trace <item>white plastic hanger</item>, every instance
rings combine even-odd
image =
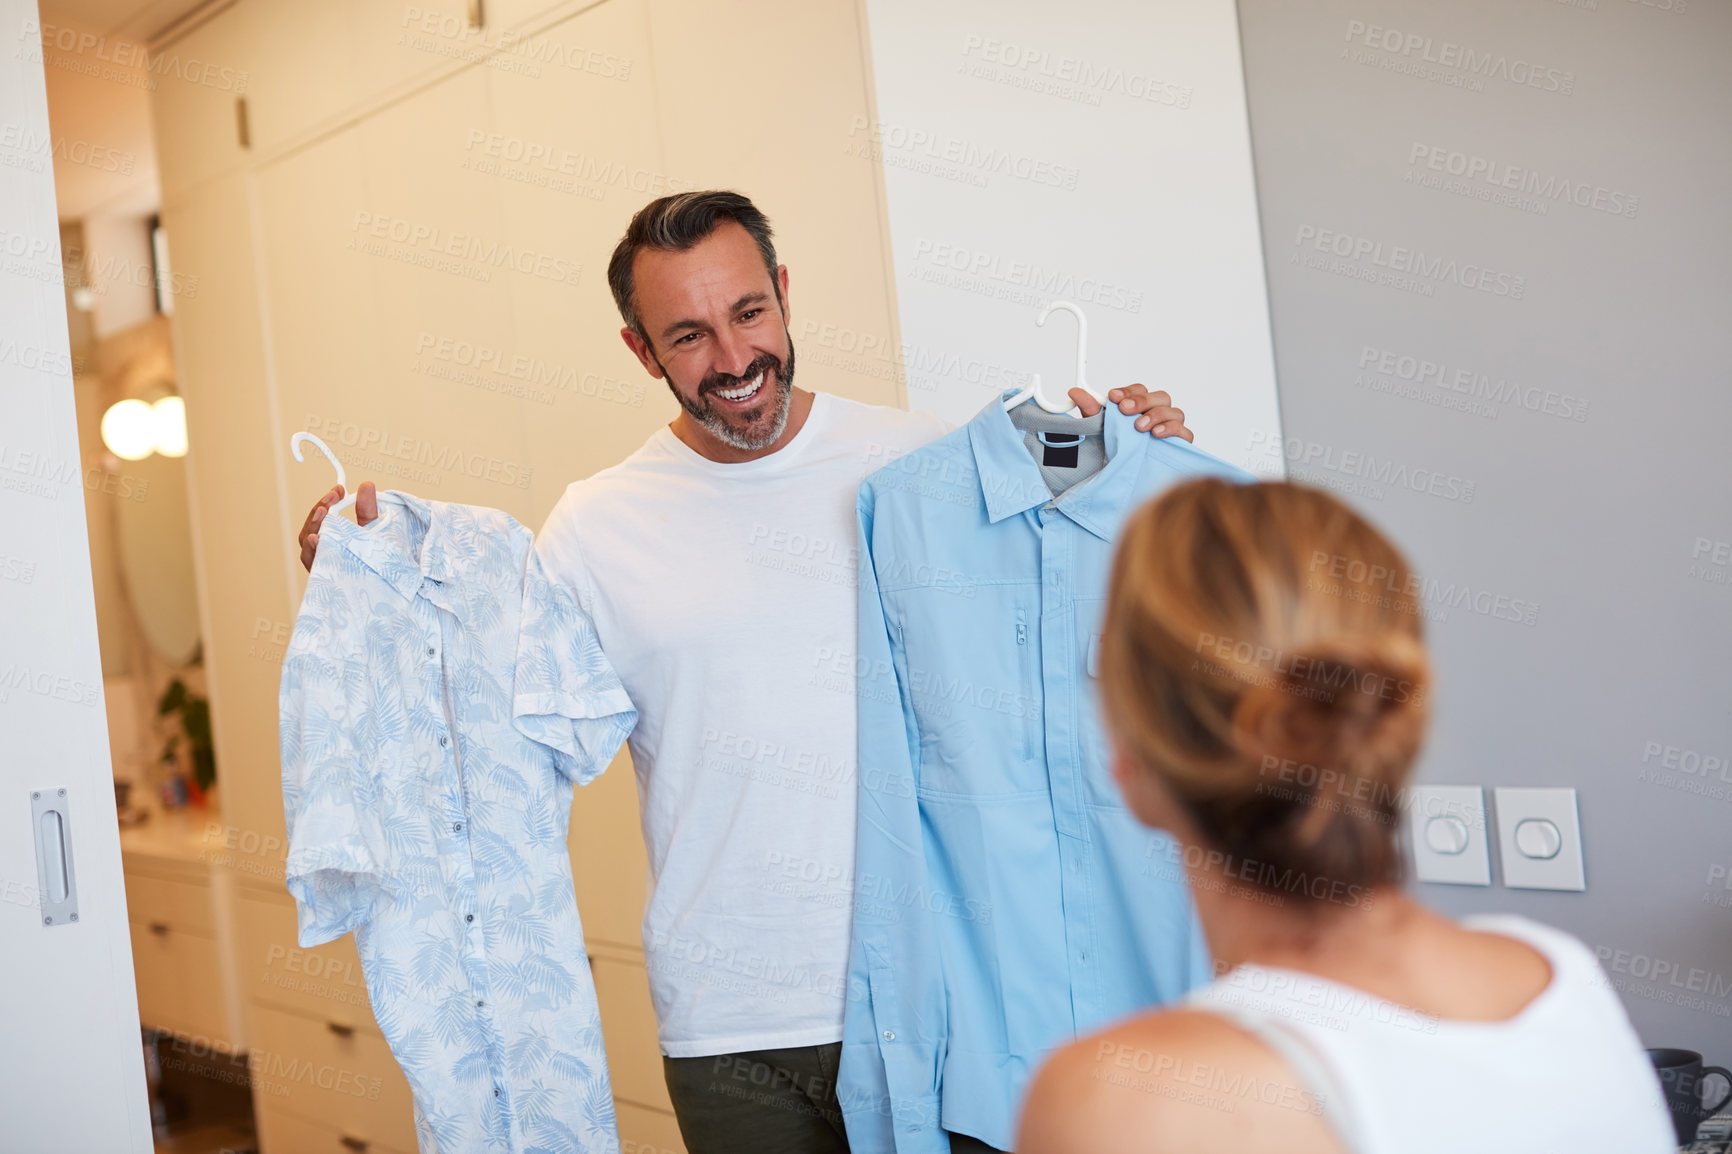
[[[345,469],[330,448],[317,436],[311,433],[302,431],[292,435],[290,441],[291,453],[297,462],[304,461],[302,443],[310,442],[321,452],[336,471],[337,477],[337,484],[343,487],[345,495],[330,508],[327,515],[336,514],[354,504],[358,495],[347,487]]]
[[[290,440],[291,453],[298,463],[304,460],[302,448],[303,444],[309,442],[320,451],[337,473],[336,483],[344,488],[345,495],[328,510],[327,516],[336,514],[353,505],[358,497],[358,491],[350,491],[343,466],[327,445],[317,435],[304,431],[294,433]],[[402,499],[389,492],[377,494],[377,501],[382,505],[389,503],[402,507]]]
[[[334,514],[354,504],[358,495],[349,490],[346,481],[346,472],[338,459],[322,439],[312,433],[301,431],[293,434],[290,439],[290,451],[296,462],[304,461],[302,445],[310,441],[324,456],[336,472],[338,485],[343,487],[345,496],[330,508],[329,513]]]
[[[1040,311],[1036,324],[1043,327],[1054,309],[1068,311],[1076,318],[1078,331],[1077,342],[1077,361],[1075,387],[1082,389],[1105,406],[1106,398],[1087,383],[1086,368],[1087,320],[1079,306],[1069,301],[1054,301]],[[1054,401],[1042,391],[1040,374],[1031,374],[1029,386],[1003,401],[1007,411],[1031,399],[1048,413],[1080,415],[1080,411],[1066,394]]]

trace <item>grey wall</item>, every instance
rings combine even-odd
[[[1427,608],[1439,684],[1433,734],[1418,780],[1438,784],[1573,786],[1580,791],[1587,893],[1506,890],[1493,843],[1493,887],[1417,886],[1421,899],[1452,914],[1509,910],[1565,927],[1599,950],[1645,1043],[1732,1053],[1732,562],[1732,291],[1732,67],[1732,5],[1723,0],[1324,0],[1240,0],[1240,17],[1285,442],[1245,447],[1285,453],[1291,476],[1333,486],[1392,535],[1442,588]]]

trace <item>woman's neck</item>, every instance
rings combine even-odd
[[[1300,970],[1327,976],[1344,975],[1390,958],[1406,941],[1405,932],[1431,916],[1396,887],[1357,888],[1334,899],[1309,900],[1222,879],[1198,868],[1189,870],[1191,888],[1205,936],[1219,972],[1247,963]]]

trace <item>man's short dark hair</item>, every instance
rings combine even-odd
[[[777,301],[781,304],[777,258],[772,239],[772,229],[765,215],[744,195],[728,190],[699,190],[655,199],[635,214],[614,251],[608,265],[608,282],[624,323],[647,343],[653,345],[642,325],[635,301],[634,262],[638,253],[646,248],[667,251],[687,251],[712,234],[722,222],[731,220],[741,225],[754,240],[770,275]]]

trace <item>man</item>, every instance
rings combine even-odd
[[[650,375],[666,381],[683,411],[626,460],[568,488],[536,543],[545,567],[584,607],[641,717],[630,741],[651,876],[642,935],[669,1091],[691,1154],[847,1151],[835,1090],[848,970],[857,787],[855,780],[856,492],[867,474],[948,431],[932,414],[869,405],[795,389],[788,270],[777,263],[768,221],[746,197],[708,190],[654,200],[635,216],[609,264],[609,282],[625,324],[620,335]],[[1166,394],[1134,385],[1108,396],[1153,435],[1192,437]],[[301,532],[302,561],[309,566],[335,489],[313,508]],[[371,483],[362,485],[356,513],[363,525],[377,514]],[[1078,389],[1072,397],[1089,416],[1101,406]]]

